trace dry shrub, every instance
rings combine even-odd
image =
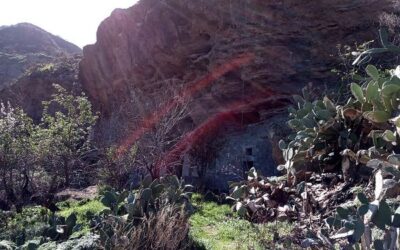
[[[383,13],[380,17],[380,23],[382,26],[386,26],[388,28],[390,32],[395,34],[399,30],[400,24],[400,19],[399,15],[392,13]],[[400,4],[399,7],[400,9]]]
[[[379,17],[379,21],[380,25],[387,28],[390,34],[390,39],[392,43],[398,46],[400,43],[400,34],[399,36],[400,28],[400,2],[397,0],[393,0],[393,5],[391,9],[391,12],[386,12],[382,13]]]
[[[176,207],[176,205],[170,205],[163,208],[157,212],[142,220],[139,224],[135,225],[114,221],[112,224],[112,229],[114,234],[107,242],[108,248],[116,250],[140,250],[144,249],[161,250],[190,249],[188,214],[180,207]]]
[[[106,149],[99,163],[98,173],[101,183],[117,189],[118,190],[128,189],[131,188],[130,184],[134,184],[132,176],[138,176],[144,175],[143,170],[133,167],[136,160],[137,148],[136,146],[133,146],[128,150],[122,154],[118,154],[118,149],[115,145]]]

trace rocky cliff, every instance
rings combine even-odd
[[[375,38],[375,28],[378,17],[388,5],[385,1],[345,0],[335,1],[327,0],[319,1],[297,0],[275,1],[256,0],[252,1],[240,0],[234,1],[220,0],[195,1],[191,0],[141,0],[134,6],[126,10],[118,9],[98,27],[96,44],[84,47],[84,57],[80,65],[80,78],[84,88],[107,120],[124,102],[129,102],[132,96],[144,104],[155,98],[165,100],[163,86],[172,81],[181,83],[188,88],[213,75],[217,77],[211,79],[193,94],[195,101],[193,105],[192,119],[196,125],[213,115],[246,97],[260,110],[270,110],[308,82],[334,84],[330,71],[337,62],[337,44],[353,44]],[[149,111],[137,106],[135,112],[141,113]]]
[[[84,56],[80,64],[80,77],[83,87],[102,114],[102,124],[115,124],[133,114],[142,117],[155,112],[153,102],[169,102],[164,91],[171,83],[187,89],[193,99],[190,117],[195,128],[214,115],[225,112],[239,113],[255,111],[261,120],[271,116],[275,111],[279,113],[288,103],[288,97],[307,83],[334,85],[336,80],[330,72],[333,66],[337,64],[337,44],[352,44],[376,38],[373,27],[377,24],[378,17],[389,5],[389,1],[367,0],[341,0],[335,1],[283,0],[279,1],[265,0],[142,0],[129,9],[118,9],[98,27],[96,44],[85,47],[83,51]]]
[[[80,48],[66,41],[59,37],[53,35],[34,25],[27,23],[22,23],[16,25],[0,27],[0,97],[1,101],[9,101],[16,105],[22,106],[27,113],[36,119],[40,118],[42,108],[40,103],[44,100],[48,99],[53,91],[52,84],[58,83],[68,88],[72,88],[73,83],[78,81],[78,64],[80,60],[80,56],[82,52]]]

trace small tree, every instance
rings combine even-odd
[[[130,188],[129,184],[129,180],[132,174],[141,170],[139,169],[135,169],[135,164],[137,152],[137,146],[135,145],[125,152],[121,154],[116,153],[118,149],[116,146],[112,146],[106,149],[102,158],[99,165],[99,175],[101,180],[106,184],[110,186],[119,190]]]
[[[42,140],[41,148],[48,165],[50,163],[51,170],[54,174],[51,181],[53,189],[59,176],[63,176],[65,186],[69,186],[71,181],[71,172],[82,167],[82,157],[91,150],[91,136],[93,127],[98,117],[93,113],[91,104],[85,95],[75,96],[68,93],[62,86],[54,84],[56,91],[52,100],[48,102],[43,102],[44,108],[43,116],[39,136]],[[51,112],[55,109],[59,111]]]
[[[90,103],[84,95],[74,96],[68,93],[60,85],[55,85],[56,91],[51,101],[45,102],[42,122],[36,126],[32,121],[21,109],[12,107],[9,103],[0,105],[0,202],[4,197],[10,203],[14,204],[18,209],[28,200],[32,194],[38,191],[46,191],[54,192],[60,183],[66,187],[70,184],[72,172],[86,165],[83,161],[83,157],[92,149],[90,136],[97,117],[93,114]],[[60,177],[65,180],[60,182]]]
[[[33,144],[30,137],[34,130],[34,126],[31,119],[20,109],[14,109],[8,102],[6,106],[1,102],[0,115],[0,177],[1,179],[0,190],[5,191],[6,197],[11,202],[15,202],[18,200],[17,196],[20,195],[24,196],[29,195],[28,186],[30,181],[30,177],[33,176],[34,169],[33,165],[35,156],[31,154]]]
[[[165,95],[174,97],[171,101],[170,99],[169,108],[166,112],[159,115],[158,121],[149,128],[140,138],[137,143],[138,149],[136,162],[138,166],[144,168],[155,178],[159,177],[162,171],[167,171],[180,164],[183,156],[183,152],[173,152],[172,150],[182,138],[185,132],[184,129],[179,129],[179,126],[182,125],[183,121],[189,114],[189,101],[178,95]],[[161,102],[155,105],[156,106],[155,110],[163,110],[165,103]],[[166,156],[173,153],[174,155],[170,155]],[[169,159],[175,159],[172,161]]]

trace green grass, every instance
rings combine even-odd
[[[264,224],[253,224],[249,221],[238,218],[231,210],[230,205],[219,205],[213,202],[202,202],[200,195],[194,195],[192,201],[197,208],[197,212],[191,216],[190,221],[191,228],[190,231],[191,236],[198,245],[203,245],[205,249],[219,250],[230,249],[278,249],[278,245],[271,248],[266,248],[272,244],[274,232],[278,232],[281,235],[287,235],[292,231],[292,226],[288,223],[284,222]]]
[[[56,204],[62,209],[57,214],[64,217],[68,217],[70,214],[75,213],[77,217],[77,223],[82,224],[83,226],[82,230],[79,232],[82,234],[89,232],[89,224],[88,213],[95,214],[99,213],[100,212],[106,208],[99,200],[95,199],[95,200],[72,201],[67,201]]]

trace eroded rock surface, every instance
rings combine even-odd
[[[129,119],[130,114],[145,116],[152,112],[153,102],[168,102],[168,97],[164,96],[166,86],[173,82],[188,88],[194,100],[191,110],[192,123],[197,126],[216,114],[223,112],[259,112],[261,121],[275,112],[280,112],[288,103],[288,96],[299,91],[301,87],[310,82],[331,85],[335,84],[334,77],[330,72],[332,68],[338,61],[336,44],[352,44],[372,39],[376,37],[373,31],[379,14],[390,5],[387,1],[343,0],[337,1],[325,0],[319,1],[297,0],[274,1],[258,0],[251,1],[243,0],[232,1],[226,0],[141,0],[134,6],[126,10],[118,9],[99,26],[96,44],[84,47],[84,57],[80,65],[80,77],[83,87],[103,115],[102,123],[107,123]],[[128,102],[135,100],[135,106]]]

